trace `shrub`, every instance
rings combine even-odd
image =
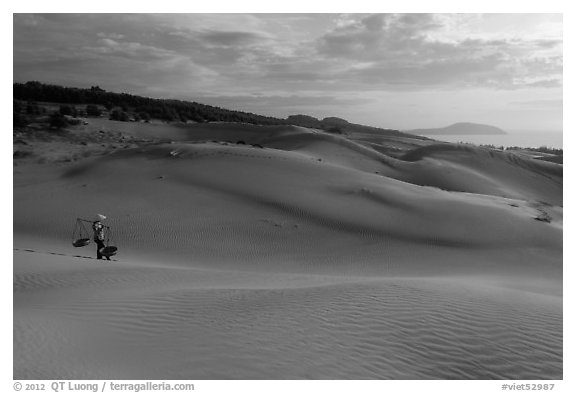
[[[33,102],[28,102],[26,108],[26,113],[29,115],[38,115],[42,113],[41,109],[40,108],[37,103]]]
[[[111,112],[110,116],[110,120],[121,121],[122,121],[126,122],[130,120],[128,115],[126,112],[118,110],[115,110]]]
[[[26,151],[18,150],[13,152],[13,158],[17,159],[19,158],[23,158],[31,156],[33,154],[29,151]]]
[[[13,127],[19,128],[17,127],[23,127],[27,125],[28,124],[28,120],[27,117],[14,110],[13,113]]]
[[[97,105],[93,105],[91,104],[86,106],[86,112],[87,116],[99,117],[102,113],[102,112]]]
[[[138,114],[141,120],[145,121],[149,121],[150,119],[150,115],[146,112],[141,112]]]
[[[65,115],[70,116],[77,117],[77,111],[75,107],[73,106],[60,105],[59,111],[61,115]]]
[[[67,127],[69,124],[65,116],[58,112],[54,112],[50,117],[49,123],[51,128],[54,128],[59,129]]]

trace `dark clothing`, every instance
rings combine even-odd
[[[94,240],[97,241],[104,241],[105,239],[104,228],[105,228],[103,224],[99,221],[95,221],[92,226],[94,233]]]
[[[102,259],[103,255],[102,256],[101,251],[105,246],[104,241],[102,240],[95,240],[95,242],[97,246],[97,259]],[[110,260],[110,257],[106,256],[104,257],[108,260]]]
[[[100,222],[97,221],[93,223],[94,236],[94,240],[97,246],[97,259],[102,259],[103,255],[101,254],[101,250],[105,247],[104,238],[105,240],[104,229],[104,225]],[[105,256],[107,260],[111,260],[109,256]]]
[[[102,254],[100,252],[104,245],[103,241],[102,241],[95,239],[95,241],[97,248],[97,259],[102,259]]]

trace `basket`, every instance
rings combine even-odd
[[[103,256],[108,257],[115,255],[117,252],[118,248],[114,246],[108,246],[103,248],[102,248],[100,252]]]
[[[72,243],[74,247],[83,247],[89,244],[90,243],[90,239],[88,238],[82,238],[77,240],[76,240]]]

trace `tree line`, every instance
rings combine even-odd
[[[230,110],[195,102],[170,99],[156,99],[124,93],[108,92],[98,86],[87,88],[66,87],[33,81],[13,84],[14,112],[14,127],[24,126],[27,121],[27,115],[40,115],[45,109],[38,106],[35,102],[61,103],[59,111],[51,115],[50,124],[55,127],[65,125],[69,118],[78,116],[99,117],[106,110],[110,119],[118,121],[147,121],[154,119],[170,122],[174,121],[183,122],[191,121],[196,122],[236,122],[260,125],[294,125],[321,129],[334,134],[344,134],[348,132],[365,132],[380,135],[400,136],[415,139],[428,139],[424,137],[403,133],[396,130],[371,127],[350,123],[342,119],[331,117],[322,120],[306,115],[293,115],[285,119],[264,116],[246,112]],[[27,103],[24,108],[18,101]],[[82,105],[82,109],[75,108]]]
[[[77,105],[92,105],[92,115],[98,111],[94,109],[94,105],[99,105],[111,112],[111,118],[115,120],[126,121],[128,111],[137,120],[157,119],[167,121],[178,121],[211,122],[215,121],[232,122],[240,122],[263,125],[286,124],[286,120],[244,112],[225,109],[195,102],[167,99],[157,99],[133,95],[125,93],[117,93],[105,91],[98,86],[93,86],[89,88],[77,88],[46,84],[34,81],[30,82],[13,84],[13,99],[31,102],[35,101],[61,103]]]

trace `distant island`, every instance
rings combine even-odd
[[[405,132],[417,135],[503,135],[507,133],[499,128],[494,126],[474,123],[460,122],[446,127],[440,128],[417,129],[407,130]]]

